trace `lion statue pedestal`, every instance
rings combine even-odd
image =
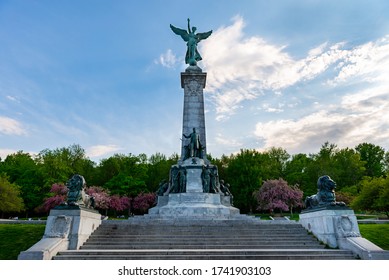
[[[318,187],[318,193],[308,197],[305,201],[306,209],[301,212],[299,222],[310,232],[325,244],[332,248],[344,249],[353,251],[356,257],[363,259],[389,259],[389,252],[382,249],[366,239],[361,237],[356,217],[353,210],[345,205],[343,202],[336,202],[335,195],[335,191],[336,183],[327,175],[319,178],[317,185]]]
[[[71,250],[77,250],[89,237],[92,232],[98,228],[101,223],[101,216],[96,210],[92,209],[93,204],[93,200],[85,195],[84,189],[86,184],[83,176],[75,174],[67,183],[68,191],[68,197],[67,201],[51,210],[46,223],[45,233],[41,240],[27,250],[20,253],[18,257],[19,260],[49,260],[60,251]]]

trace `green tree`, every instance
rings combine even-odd
[[[364,162],[361,159],[359,153],[352,149],[346,148],[337,151],[332,158],[333,168],[332,172],[332,176],[333,180],[337,183],[337,190],[339,191],[346,187],[350,187],[358,184],[358,183],[362,178],[365,172]]]
[[[166,156],[160,153],[156,153],[156,154],[151,155],[148,160],[148,168],[147,172],[148,176],[146,184],[150,190],[156,191],[160,182],[165,179],[168,179],[171,166],[177,162],[175,155],[173,155],[168,159],[167,160]]]
[[[286,165],[290,156],[287,152],[287,151],[282,148],[279,148],[273,147],[263,153],[264,161],[265,161],[263,165],[263,177],[267,179],[275,179],[279,178],[284,177],[285,173]]]
[[[263,169],[262,169],[266,157],[267,157],[255,150],[241,150],[239,154],[231,155],[226,172],[226,183],[230,183],[231,187],[230,190],[234,197],[234,205],[239,208],[243,212],[252,212],[256,207],[256,202],[253,196],[253,192],[261,186],[263,178]]]
[[[14,183],[20,187],[20,194],[24,202],[25,208],[27,215],[32,214],[35,208],[39,206],[46,195],[49,189],[43,187],[43,176],[38,166],[33,158],[30,154],[19,151],[19,152],[9,155],[6,158],[0,165],[0,172],[5,172],[9,179],[10,183]]]
[[[384,177],[377,178],[365,177],[360,183],[360,187],[361,191],[351,204],[354,209],[361,210],[375,211],[384,212],[389,218],[389,178],[382,178]]]
[[[365,162],[366,176],[373,177],[379,177],[384,175],[385,169],[385,152],[383,148],[369,143],[364,143],[357,145],[355,149],[360,155],[361,160]]]
[[[50,186],[55,183],[60,182],[65,183],[71,176],[75,174],[79,174],[83,176],[88,183],[91,177],[94,167],[94,163],[89,159],[86,156],[85,150],[78,145],[74,144],[66,148],[58,148],[54,150],[45,149],[39,153],[37,157],[37,161],[40,167],[41,167],[41,171],[44,177],[44,182],[45,186]]]
[[[301,190],[303,191],[304,195],[310,195],[315,194],[317,190],[316,181],[312,181],[311,178],[307,172],[307,169],[313,160],[305,154],[300,153],[292,156],[291,160],[286,163],[285,172],[285,177],[286,181],[293,185],[298,185]]]
[[[15,184],[10,183],[7,176],[3,173],[4,174],[0,174],[0,211],[3,218],[3,214],[5,213],[20,212],[24,210],[24,205],[23,200],[20,195],[20,187]]]
[[[99,184],[106,188],[113,194],[132,196],[142,191],[148,192],[150,191],[146,185],[147,177],[147,160],[146,163],[142,154],[140,158],[131,154],[127,155],[119,154],[115,154],[109,158],[101,161],[99,166],[98,166]]]

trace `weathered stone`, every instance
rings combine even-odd
[[[20,253],[18,257],[19,260],[37,260],[50,259],[60,251],[67,250],[74,250],[79,249],[82,244],[87,240],[90,235],[101,223],[101,215],[95,210],[81,208],[72,210],[68,209],[64,210],[56,209],[51,210],[46,225],[45,232],[43,238],[29,249]]]

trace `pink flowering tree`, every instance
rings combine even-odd
[[[154,193],[139,193],[134,199],[133,197],[132,206],[133,210],[137,213],[142,214],[146,213],[148,209],[152,207],[155,203],[156,199],[156,194]]]
[[[121,212],[130,209],[130,204],[131,206],[130,200],[129,198],[125,196],[114,195],[110,197],[110,201],[109,208],[115,211]]]
[[[105,191],[102,187],[92,186],[85,190],[86,193],[94,198],[95,204],[95,208],[101,210],[105,210],[106,216],[107,214],[107,212],[110,207],[110,204],[111,198],[106,190]]]
[[[50,190],[50,197],[46,198],[43,203],[37,210],[40,212],[48,212],[54,207],[59,205],[65,201],[67,196],[68,188],[63,184],[53,184]]]
[[[264,210],[268,211],[272,214],[275,210],[286,211],[290,211],[292,215],[292,209],[295,207],[303,206],[303,192],[296,186],[289,186],[287,182],[282,179],[276,180],[266,180],[258,191],[254,192],[254,196],[257,200],[258,204],[257,210]]]

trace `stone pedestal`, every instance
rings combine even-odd
[[[300,214],[300,222],[306,229],[314,234],[318,239],[332,248],[339,248],[338,238],[349,237],[355,237],[360,236],[360,234],[356,218],[353,210],[345,207],[344,208],[338,207],[340,209],[326,209],[315,211],[304,212]]]
[[[221,201],[221,194],[205,193],[178,193],[176,194],[170,194],[164,197],[159,197],[163,202],[158,204],[156,207],[149,209],[149,216],[162,219],[167,219],[184,218],[191,219],[195,218],[204,219],[231,219],[240,214],[238,209],[229,205],[223,205]]]
[[[205,126],[204,103],[203,89],[204,89],[206,82],[206,73],[203,73],[201,69],[197,66],[189,66],[185,72],[181,73],[181,86],[184,90],[183,120],[182,134],[189,135],[195,127],[200,138],[201,143],[203,147],[203,154],[206,155],[206,131]],[[185,154],[185,145],[188,145],[188,139],[183,138],[181,149],[181,159]]]
[[[45,260],[52,259],[59,251],[68,250],[74,250],[79,249],[82,244],[87,240],[90,235],[101,223],[101,215],[95,210],[80,208],[74,208],[72,209],[55,209],[51,210],[47,221],[44,235],[41,240],[26,251],[21,252],[18,257],[19,260]]]
[[[353,210],[347,207],[337,206],[330,207],[325,207],[308,211],[305,211],[300,214],[300,223],[310,232],[325,244],[332,248],[346,249],[354,252],[354,254],[362,259],[389,259],[389,252],[384,250],[361,236],[356,217]]]

